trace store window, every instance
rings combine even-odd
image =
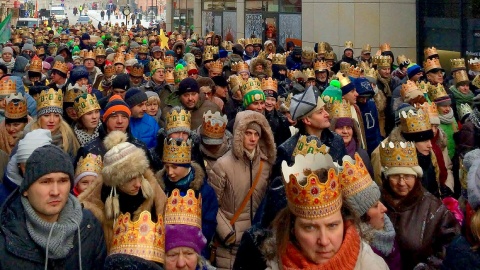
[[[207,0],[203,1],[203,10],[214,10],[218,11],[229,10],[236,10],[236,0]]]

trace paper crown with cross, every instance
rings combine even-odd
[[[27,104],[26,100],[22,94],[23,93],[19,93],[17,94],[10,94],[6,99],[5,118],[10,119],[20,119],[28,116]]]

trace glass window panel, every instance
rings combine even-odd
[[[293,13],[301,13],[302,11],[302,0],[281,0],[281,10],[282,12]]]

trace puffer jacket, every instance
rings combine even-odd
[[[156,146],[157,142],[156,140],[157,134],[160,128],[156,120],[151,116],[145,113],[142,118],[135,118],[131,117],[129,122],[131,132],[133,136],[141,141],[146,144],[147,148],[152,148]]]
[[[22,269],[37,270],[44,269],[45,265],[45,250],[35,243],[28,232],[26,224],[25,212],[20,199],[21,195],[18,191],[16,194],[9,197],[2,208],[0,215],[0,269]],[[102,228],[100,223],[89,210],[83,209],[83,217],[80,228],[81,249],[78,240],[78,235],[75,231],[73,242],[73,247],[64,259],[48,259],[48,269],[54,270],[61,269],[103,269],[103,265],[107,254]],[[79,252],[81,257],[82,267],[79,264]]]
[[[257,112],[251,111],[245,111],[237,114],[234,129],[232,149],[217,161],[213,168],[209,173],[209,183],[215,190],[219,203],[219,210],[217,216],[217,220],[218,224],[216,232],[219,239],[223,242],[234,233],[235,237],[235,243],[228,247],[224,245],[218,247],[216,260],[218,269],[231,269],[233,265],[238,247],[244,231],[251,227],[253,218],[265,194],[271,174],[271,169],[276,157],[276,150],[273,135],[267,121],[263,115]],[[260,138],[252,161],[246,156],[243,144],[244,134],[248,125],[253,122],[259,124],[262,129]],[[247,195],[259,171],[261,162],[263,163],[262,170],[259,175],[260,179],[249,201],[246,205],[239,217],[232,226],[230,222],[244,199]]]

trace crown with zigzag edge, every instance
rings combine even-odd
[[[302,58],[312,60],[316,58],[316,54],[314,50],[310,48],[307,48],[302,51]]]
[[[180,190],[176,188],[172,192],[170,196],[167,200],[165,207],[165,225],[187,225],[196,227],[200,229],[202,228],[202,198],[200,193],[197,200],[194,189],[188,189],[183,197]]]
[[[262,78],[261,85],[262,90],[271,90],[277,92],[278,90],[278,82],[277,80],[270,77],[268,78]]]
[[[379,149],[380,153],[381,166],[385,168],[400,167],[411,167],[418,166],[418,161],[415,144],[412,142],[393,142],[391,141],[387,143],[381,142]]]
[[[136,65],[132,66],[130,73],[130,75],[138,77],[143,77],[144,73],[144,69],[143,65],[135,66]]]
[[[347,62],[341,62],[340,65],[340,72],[343,74],[348,75],[348,72],[351,66],[351,64]]]
[[[321,42],[319,43],[318,44],[317,48],[317,52],[318,54],[322,54],[326,53],[326,44],[325,42]]]
[[[458,70],[454,72],[453,71],[452,77],[453,75],[455,85],[456,85],[463,82],[464,83],[469,83],[470,81],[468,76],[466,70]]]
[[[173,56],[169,55],[165,56],[163,60],[164,62],[165,67],[174,67],[175,65],[175,58]]]
[[[84,157],[80,157],[75,172],[75,176],[77,176],[85,172],[90,172],[97,173],[97,175],[100,175],[103,167],[102,157],[100,155],[96,155],[89,153]]]
[[[327,51],[325,54],[325,60],[334,60],[335,58],[335,53],[332,51]]]
[[[209,71],[220,73],[223,71],[223,63],[219,60],[215,61],[213,61],[210,63],[210,67]]]
[[[39,111],[44,108],[51,107],[55,107],[63,109],[63,95],[62,91],[57,91],[52,88],[51,87],[48,91],[46,90],[42,91],[39,95],[36,101],[37,101],[37,111]]]
[[[343,167],[339,175],[340,182],[342,194],[344,198],[350,197],[360,192],[370,186],[373,182],[368,170],[359,154],[355,152],[354,159],[347,155],[343,158],[342,167]]]
[[[428,58],[434,55],[438,55],[437,49],[435,47],[432,47],[424,49],[424,54],[425,58]]]
[[[328,111],[330,120],[331,119],[346,118],[352,118],[351,108],[351,104],[346,100],[342,99],[343,100],[336,100],[332,102],[327,103],[326,106],[326,110]]]
[[[151,59],[149,65],[150,71],[152,72],[158,69],[165,69],[165,65],[163,61],[160,59]],[[151,75],[153,75],[152,73]]]
[[[326,71],[328,70],[328,66],[326,62],[322,60],[318,61],[317,60],[314,64],[314,68],[312,68],[316,71]]]
[[[180,142],[178,139],[171,139],[165,138],[164,143],[163,150],[162,163],[181,164],[190,164],[191,160],[191,155],[192,143],[190,139],[185,140]]]
[[[380,45],[380,48],[381,52],[391,51],[391,47],[389,43],[384,43]]]
[[[96,58],[98,56],[106,56],[106,52],[105,48],[99,46],[98,47],[97,46],[95,50],[95,54]]]
[[[26,117],[28,114],[28,109],[26,100],[22,93],[17,93],[19,94],[10,94],[6,99],[5,118],[12,119],[18,119]]]
[[[457,58],[459,59],[450,59],[451,67],[452,70],[457,70],[461,69],[466,70],[465,59],[461,58]]]
[[[449,97],[443,85],[442,84],[432,85],[430,85],[432,84],[428,85],[428,91],[427,93],[431,101],[436,101],[438,100],[446,98],[444,97]]]
[[[284,54],[276,53],[278,54],[274,54],[272,60],[272,64],[279,65],[286,65],[286,55]]]
[[[314,79],[316,78],[315,71],[312,69],[306,68],[308,69],[304,69],[302,72],[307,78],[308,79]]]
[[[67,64],[63,62],[59,61],[55,61],[54,65],[52,69],[53,70],[57,70],[65,74],[67,74],[69,70],[69,68]]]
[[[425,74],[434,69],[442,69],[441,65],[438,59],[436,58],[432,58],[434,59],[428,59],[425,61],[424,62],[423,66],[425,73]]]
[[[459,105],[461,106],[459,107],[457,107],[459,118],[461,120],[466,116],[473,112],[473,111],[469,104],[467,103],[463,103]]]
[[[226,115],[222,116],[220,112],[216,111],[218,112],[212,113],[209,109],[209,111],[203,114],[202,131],[202,135],[208,137],[208,138],[219,139],[223,138],[226,128],[228,120]]]
[[[476,71],[476,72],[480,71],[480,59],[478,58],[472,58],[474,59],[469,59],[468,61],[469,65],[469,69],[472,71]]]
[[[354,47],[354,43],[351,41],[346,41],[345,44],[345,49],[352,49],[352,51]]]
[[[424,131],[431,130],[431,125],[428,113],[420,109],[416,111],[410,110],[407,112],[403,111],[400,113],[401,129],[402,132],[407,134],[420,132]]]
[[[3,97],[9,96],[10,94],[14,94],[17,92],[16,89],[16,81],[10,78],[11,77],[7,77],[0,80],[0,96]]]
[[[97,99],[95,95],[90,94],[86,94],[86,98],[81,97],[74,101],[74,110],[76,111],[77,115],[79,118],[90,111],[99,110],[101,109]]]
[[[95,60],[96,56],[95,52],[93,51],[88,51],[86,52],[85,53],[83,59],[86,60],[88,59]]]
[[[422,111],[427,113],[429,117],[429,119],[431,119],[435,117],[438,118],[439,116],[437,107],[435,103],[433,102],[425,102],[422,104],[414,104],[414,107],[418,110],[420,110],[421,108]]]
[[[241,90],[243,96],[249,92],[257,90],[262,91],[262,86],[260,81],[256,78],[248,78],[248,80],[243,83]]]
[[[354,65],[351,65],[348,70],[348,76],[355,78],[357,78],[361,77],[363,70],[361,68],[353,66]]]
[[[166,120],[166,124],[165,128],[167,131],[172,129],[175,128],[180,128],[191,129],[191,115],[190,111],[182,109],[178,112],[177,110],[173,109],[169,111],[171,112],[167,112],[165,118]]]
[[[36,54],[31,60],[28,70],[34,72],[36,72],[41,73],[43,69],[43,62]]]
[[[383,56],[381,55],[376,57],[377,61],[376,62],[378,68],[391,67],[392,59],[388,56]]]
[[[407,94],[413,91],[420,90],[417,84],[414,82],[410,80],[407,80],[401,87],[400,94],[403,100],[405,100],[407,96]]]
[[[324,144],[322,144],[319,148],[317,140],[313,139],[308,140],[307,136],[303,135],[300,135],[299,140],[298,140],[293,152],[292,157],[299,155],[303,155],[304,156],[310,153],[311,154],[318,154],[316,153],[328,154],[330,148]],[[290,98],[285,106],[290,107],[290,104],[291,98]]]

